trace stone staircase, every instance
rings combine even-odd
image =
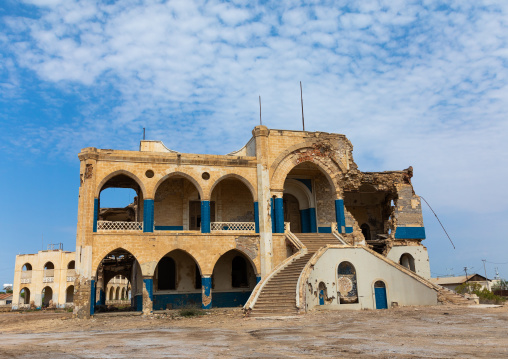
[[[269,279],[262,289],[253,309],[248,315],[251,317],[272,316],[284,316],[297,314],[296,299],[296,289],[299,277],[304,267],[317,250],[327,244],[343,244],[332,234],[305,233],[307,234],[297,234],[298,239],[305,245],[308,251],[307,254],[295,259]]]
[[[469,299],[463,295],[455,292],[447,288],[437,285],[438,301],[443,304],[460,305],[472,305],[476,304],[473,298]]]

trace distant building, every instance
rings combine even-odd
[[[12,301],[13,295],[12,293],[0,293],[0,306],[11,305]]]
[[[492,286],[492,281],[485,277],[478,274],[473,274],[466,276],[461,276],[439,277],[430,279],[433,283],[455,291],[455,288],[463,284],[467,281],[467,282],[481,285],[482,289],[484,288],[490,290]]]

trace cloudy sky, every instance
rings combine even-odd
[[[301,130],[300,80],[303,84],[306,130],[345,133],[353,143],[355,160],[363,171],[398,170],[413,165],[415,190],[432,204],[456,245],[455,251],[429,209],[423,208],[433,275],[461,274],[466,266],[483,274],[482,259],[486,259],[489,278],[497,266],[503,277],[508,277],[507,193],[508,163],[508,2],[499,0],[417,1],[192,1],[2,0],[0,7],[0,172],[4,203],[0,210],[0,283],[12,283],[15,253],[33,253],[49,242],[63,242],[65,249],[74,250],[79,172],[77,154],[83,146],[137,150],[144,126],[149,139],[162,140],[170,148],[183,152],[224,154],[244,146],[259,120],[258,96],[262,97],[263,121],[269,128]]]

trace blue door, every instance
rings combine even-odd
[[[376,309],[388,309],[387,302],[386,288],[383,282],[379,281],[377,282],[376,282],[374,287],[375,293]]]

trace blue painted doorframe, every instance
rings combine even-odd
[[[375,293],[376,309],[388,309],[387,303],[386,288],[378,287],[376,287],[375,289],[374,287]]]

